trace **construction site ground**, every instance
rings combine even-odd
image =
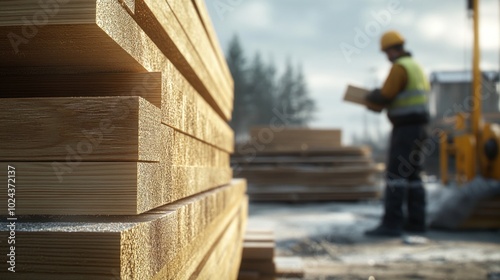
[[[426,236],[426,243],[418,244],[421,239],[414,239],[414,244],[407,244],[404,238],[370,238],[363,235],[364,230],[378,225],[383,210],[381,201],[366,201],[362,202],[284,203],[251,203],[248,228],[271,229],[275,231],[276,247],[276,256],[297,256],[302,259],[305,270],[305,279],[455,279],[500,279],[500,230],[447,231],[430,229]],[[437,184],[427,184],[429,207],[436,207],[433,196],[442,188]]]

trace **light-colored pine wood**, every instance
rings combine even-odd
[[[239,269],[242,257],[243,236],[246,225],[247,213],[246,208],[242,207],[242,211],[237,216],[237,221],[233,221],[229,227],[224,232],[209,251],[207,255],[189,279],[210,279],[216,277],[219,279],[236,279]]]
[[[0,76],[4,76],[3,81],[9,81],[7,76],[32,75],[44,75],[99,72],[162,72],[162,119],[164,123],[221,148],[229,152],[233,151],[233,134],[227,123],[215,110],[212,104],[207,103],[189,84],[182,75],[178,74],[176,80],[169,78],[178,71],[119,3],[118,0],[93,2],[76,0],[68,6],[61,6],[56,16],[50,18],[47,24],[37,29],[36,36],[30,38],[29,43],[18,45],[19,53],[16,53],[9,40],[0,40]],[[2,10],[4,14],[10,12],[10,19],[3,21],[0,16],[0,37],[7,37],[12,31],[22,35],[23,23],[22,18],[32,16],[38,4],[36,0],[24,0],[18,6],[14,5],[8,9]],[[180,89],[177,80],[183,80],[188,86],[186,95],[184,88]],[[178,125],[167,120],[182,120]],[[170,110],[176,110],[177,114],[169,115]],[[215,134],[219,139],[211,139]],[[12,1],[7,4],[3,5],[12,5]]]
[[[246,201],[244,197],[245,184],[242,180],[227,186],[210,191],[154,210],[138,216],[117,217],[80,217],[78,222],[66,221],[64,217],[37,218],[35,224],[28,220],[18,221],[16,231],[16,252],[23,264],[16,267],[16,279],[109,279],[114,277],[118,279],[150,279],[154,277],[158,279],[188,279],[225,230],[233,224],[240,225],[244,222],[242,212],[246,211]],[[1,238],[8,237],[4,221],[0,233]],[[6,242],[1,242],[0,247],[3,251],[7,251]],[[7,276],[8,270],[1,270],[0,275]]]
[[[72,75],[63,74],[45,75],[19,76],[0,77],[0,81],[2,85],[2,90],[0,93],[0,98],[52,97],[92,97],[115,96],[141,96],[157,107],[161,109],[161,99],[162,95],[161,80],[161,73],[157,72],[149,73],[96,73]]]
[[[221,89],[220,96],[221,102],[226,105],[232,104],[230,96],[232,96],[233,89],[228,81],[233,78],[230,76],[224,76],[216,54],[201,21],[200,17],[191,1],[187,1],[181,2],[173,0],[167,0],[168,4],[179,21],[181,23],[182,27],[201,60],[216,84]],[[161,0],[144,0],[147,4],[155,2],[159,3]],[[159,18],[158,13],[156,18]]]
[[[234,82],[230,71],[220,45],[214,28],[212,24],[212,20],[211,20],[204,0],[193,0],[193,2],[205,29],[216,55],[223,72],[226,77],[229,77],[228,82],[230,83],[230,87],[234,89]]]
[[[221,83],[217,84],[213,74],[219,70],[212,68],[216,65],[204,65],[203,58],[197,52],[196,46],[193,45],[188,35],[183,27],[187,22],[195,20],[197,18],[187,18],[183,13],[179,19],[172,9],[171,4],[178,5],[173,2],[150,0],[135,0],[135,10],[131,15],[134,19],[144,30],[158,46],[161,51],[167,56],[196,89],[219,114],[227,120],[231,119],[232,103],[228,103],[226,96],[231,96],[233,93],[232,88],[223,88]],[[198,46],[201,48],[206,48],[211,46]],[[195,36],[202,36],[205,34],[195,34]],[[213,54],[207,57],[211,57],[215,54]]]
[[[344,95],[344,101],[346,101],[357,104],[365,106],[376,112],[381,112],[383,109],[383,107],[379,105],[371,103],[366,100],[367,95],[370,93],[368,90],[358,87],[350,85],[349,84]]]
[[[160,206],[192,195],[208,189],[226,184],[232,179],[232,172],[230,168],[168,166],[158,163],[136,162],[37,162],[10,162],[0,164],[6,171],[8,164],[15,167],[20,187],[16,189],[17,213],[21,215],[130,215],[143,213]],[[7,199],[7,192],[0,194],[1,199]],[[7,173],[0,175],[7,183]],[[6,214],[7,207],[0,212]]]
[[[47,97],[45,98],[12,98],[2,99],[0,106],[0,152],[1,161],[109,161],[141,161],[160,162],[160,109],[140,97],[106,97],[56,98]]]

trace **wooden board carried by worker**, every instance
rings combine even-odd
[[[129,279],[187,279],[194,273],[212,251],[217,249],[217,241],[224,237],[224,231],[238,231],[245,223],[247,201],[244,196],[245,182],[239,179],[230,185],[191,197],[138,216],[118,217],[95,216],[81,217],[76,222],[67,220],[63,217],[36,217],[32,222],[28,217],[16,223],[16,255],[22,256],[24,265],[16,266],[16,276],[25,279],[108,279],[112,278]],[[5,239],[9,233],[5,221],[1,227],[0,236]],[[0,271],[0,278],[8,278],[7,273],[12,273],[6,270]],[[7,251],[7,242],[1,242],[0,249]],[[222,270],[231,271],[234,263],[220,264],[231,266]]]
[[[344,101],[346,101],[362,105],[369,108],[374,111],[379,112],[383,111],[383,107],[379,105],[368,102],[366,99],[367,95],[371,92],[369,90],[362,88],[356,86],[348,85],[344,95]]]

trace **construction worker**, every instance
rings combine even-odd
[[[381,38],[381,49],[393,64],[389,74],[382,88],[373,90],[367,97],[368,101],[385,107],[389,119],[393,126],[390,142],[387,168],[386,173],[386,183],[384,209],[384,214],[380,225],[364,234],[371,236],[400,236],[405,231],[417,233],[424,233],[426,229],[426,194],[420,174],[422,170],[425,157],[421,148],[423,143],[427,139],[426,126],[430,119],[427,103],[427,93],[430,88],[428,81],[420,66],[404,48],[405,40],[401,34],[395,31],[388,31]],[[407,205],[408,218],[405,220],[403,212],[403,205],[405,201]]]

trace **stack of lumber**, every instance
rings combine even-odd
[[[302,278],[304,275],[304,271],[303,264],[300,258],[294,257],[275,257],[275,241],[273,231],[253,230],[247,230],[244,237],[243,250],[243,254],[240,268],[238,278],[240,280],[254,279],[265,280],[275,279],[277,277],[287,277]]]
[[[15,180],[10,188],[15,189],[15,207],[8,213],[7,203],[0,213],[16,218],[16,254],[19,258],[15,276],[21,279],[185,279],[208,278],[235,279],[238,272],[247,208],[246,181],[233,180],[229,157],[234,148],[233,132],[227,123],[232,113],[233,82],[210,23],[203,1],[145,0],[94,0],[54,1],[21,0],[0,2],[0,50],[0,121],[0,168],[5,171],[0,176],[6,182],[10,168],[15,168]],[[6,217],[1,220],[0,239],[6,241],[9,234]],[[7,252],[7,242],[0,242],[0,250]],[[6,190],[0,196],[3,202],[8,199]],[[8,272],[4,269],[0,273],[3,280]]]
[[[477,204],[470,216],[465,220],[461,226],[461,228],[466,229],[500,229],[500,196],[496,196],[481,201]]]
[[[248,143],[237,146],[236,153],[231,159],[233,167],[238,176],[245,177],[249,181],[248,193],[252,201],[311,201],[334,200],[360,200],[378,198],[380,191],[375,185],[375,175],[380,169],[371,158],[371,150],[366,147],[350,147],[342,146],[340,142],[340,131],[336,130],[329,131],[325,130],[301,129],[286,129],[276,133],[270,149],[266,144],[254,138]],[[252,130],[253,135],[262,135],[272,128],[261,128],[261,133],[256,129]],[[331,140],[326,141],[314,139],[322,136]],[[287,135],[283,137],[277,135]]]

